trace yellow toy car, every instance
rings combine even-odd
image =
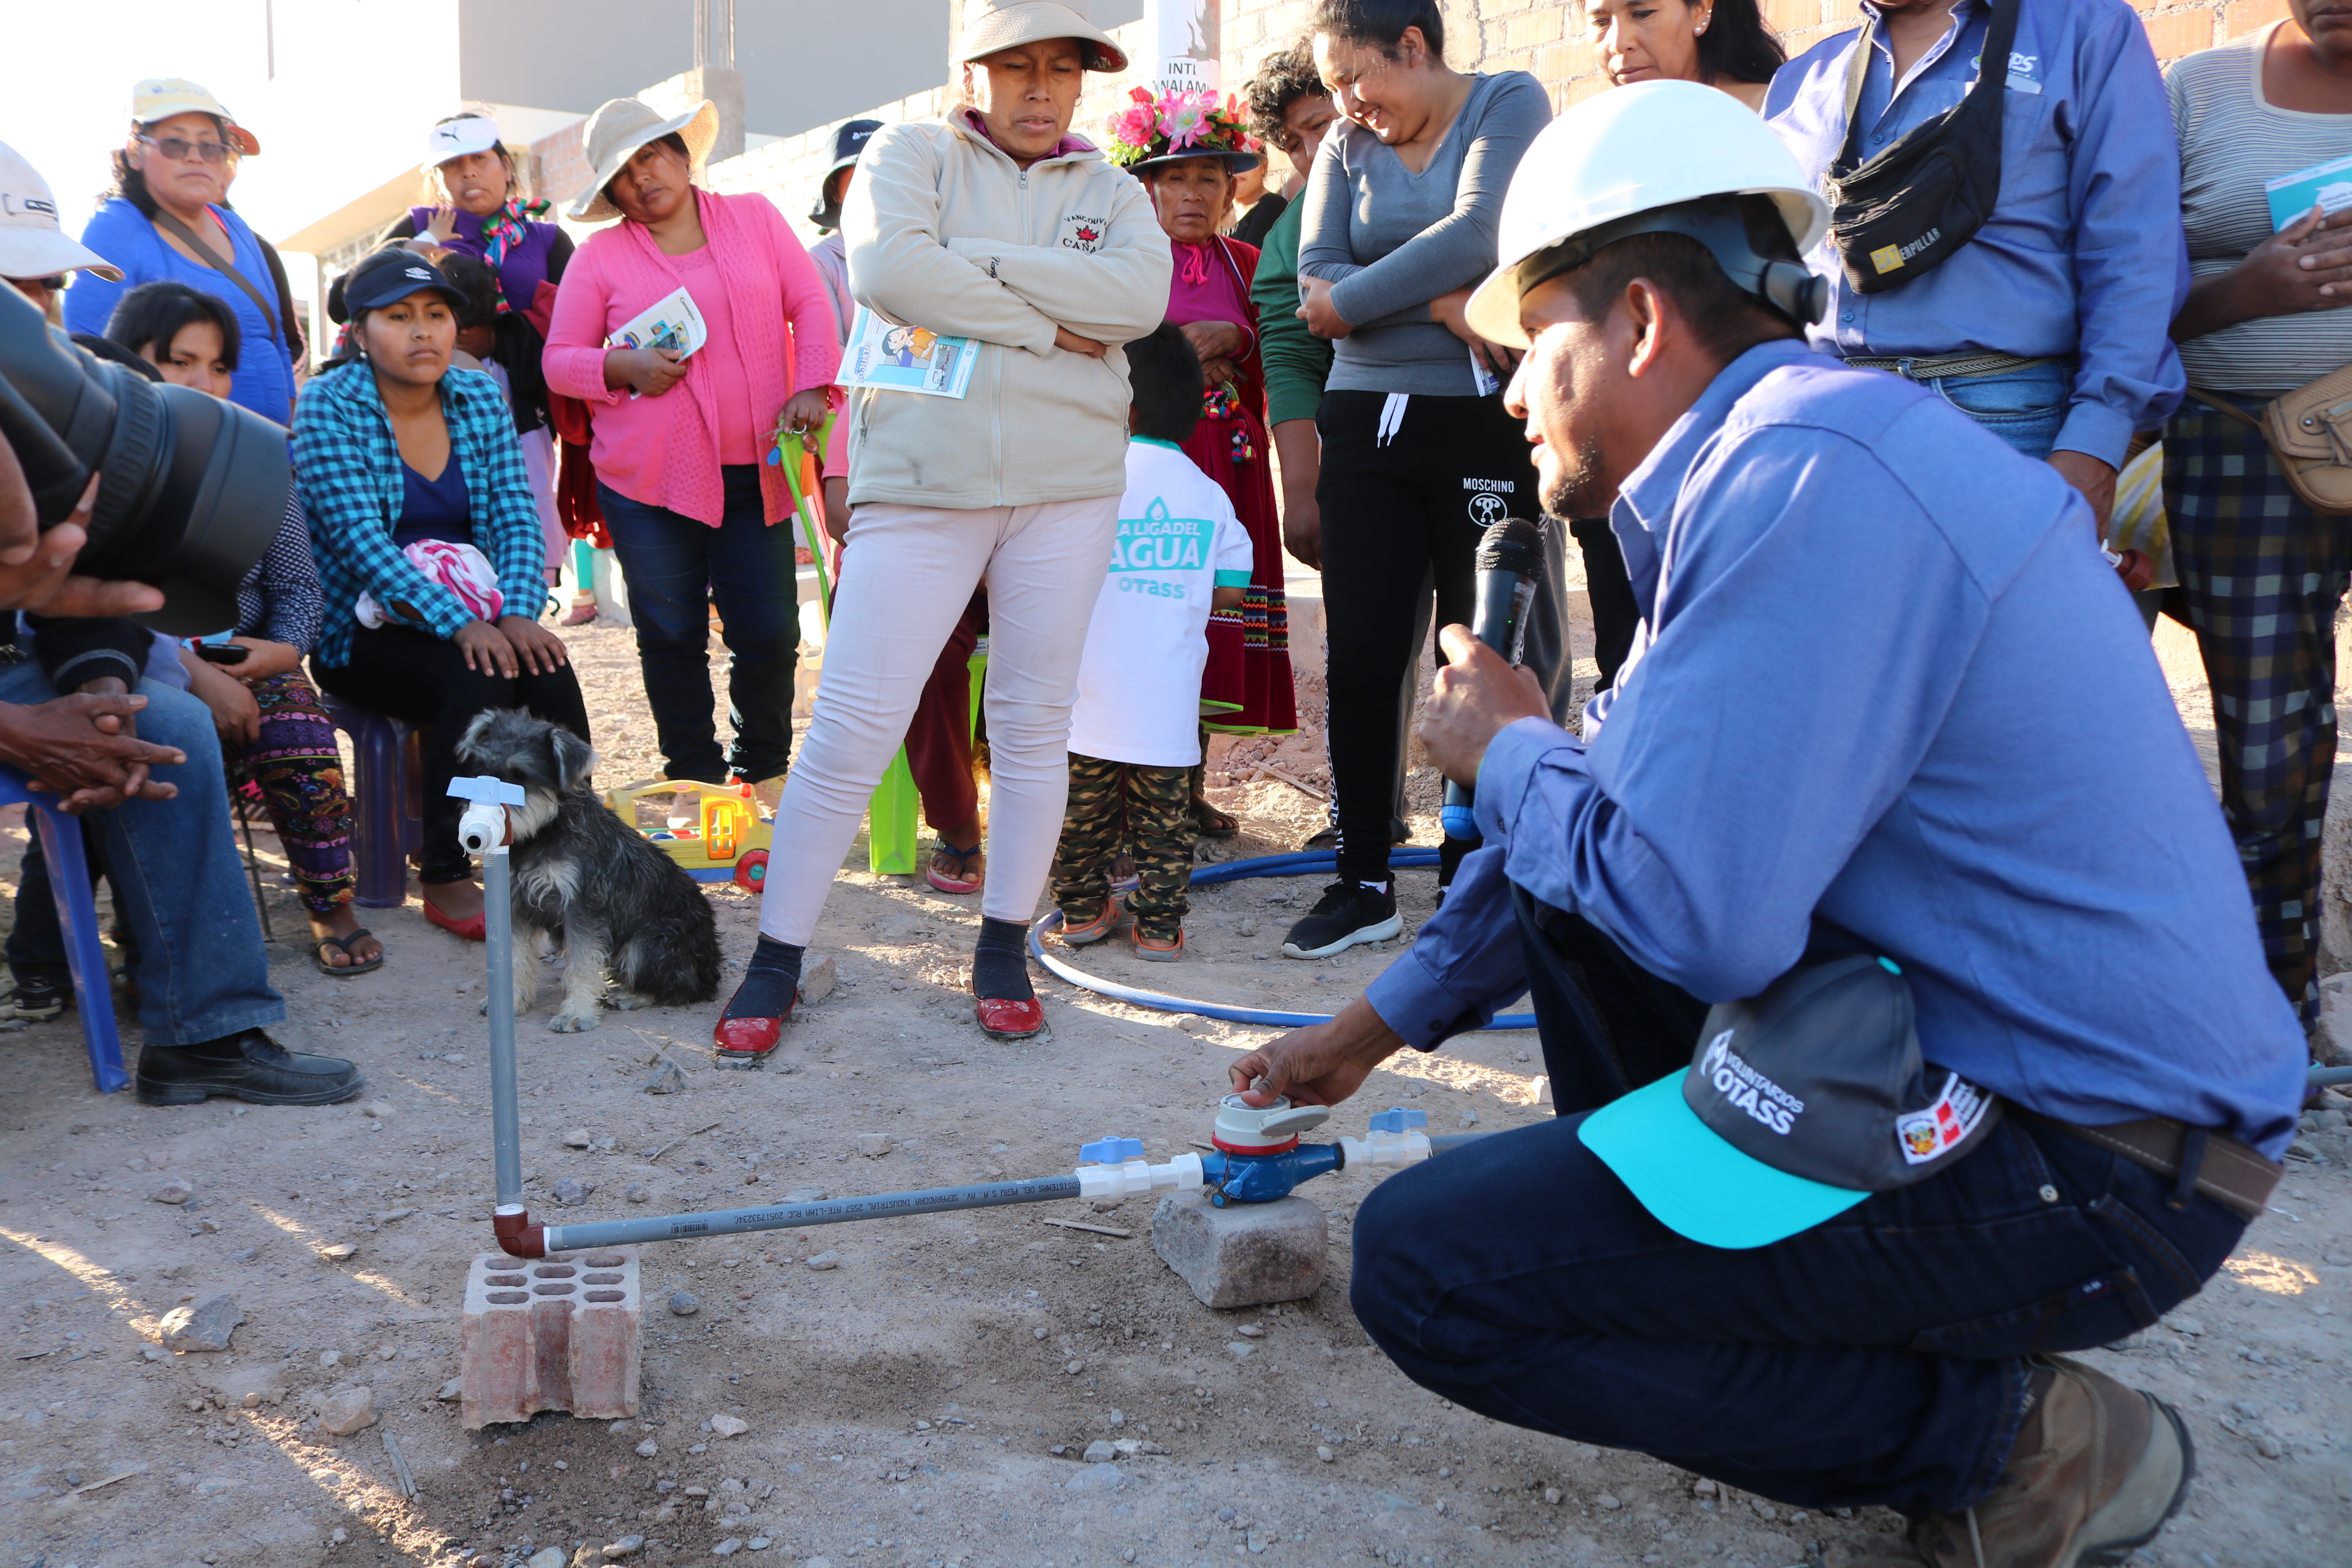
[[[769,857],[772,824],[761,817],[749,784],[719,784],[659,778],[608,789],[604,796],[605,805],[699,881],[731,881],[751,892],[761,889]],[[648,830],[636,823],[636,802],[654,795],[672,799],[671,815],[676,815],[675,797],[692,797],[698,802],[698,826]]]

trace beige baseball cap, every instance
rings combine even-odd
[[[259,155],[261,149],[257,136],[236,123],[228,110],[202,85],[184,79],[145,79],[133,85],[132,120],[142,127],[180,113],[199,112],[215,117],[224,123],[227,134],[246,156]]]
[[[15,149],[0,142],[0,279],[44,279],[72,270],[90,270],[110,282],[122,280],[122,271],[63,233],[51,190],[43,177]]]

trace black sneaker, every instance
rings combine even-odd
[[[68,979],[36,974],[25,974],[17,977],[13,994],[12,1013],[16,1018],[31,1022],[45,1022],[59,1016],[73,1002],[73,992]]]
[[[1311,912],[1292,926],[1282,945],[1285,956],[1304,959],[1331,956],[1353,945],[1389,940],[1402,931],[1393,894],[1349,879],[1330,883]]]
[[[232,1096],[250,1103],[272,1105],[324,1105],[351,1100],[365,1090],[365,1079],[354,1063],[329,1057],[288,1051],[257,1027],[226,1039],[187,1047],[143,1047],[136,1077],[136,1097],[141,1103],[154,1106],[195,1104],[213,1095]]]

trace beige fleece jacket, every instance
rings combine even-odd
[[[852,394],[850,499],[969,510],[1106,497],[1123,493],[1129,395],[1122,344],[1150,332],[1165,316],[1171,281],[1171,252],[1142,184],[1088,146],[1042,160],[1024,170],[956,111],[947,121],[902,123],[878,131],[866,146],[841,223],[854,298],[889,321],[979,340],[982,345],[963,400],[865,388]],[[1055,326],[1114,346],[1103,360],[1055,348]]]

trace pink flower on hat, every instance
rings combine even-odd
[[[1160,112],[1159,130],[1168,138],[1171,153],[1186,148],[1201,141],[1211,128],[1210,120],[1219,107],[1214,91],[1202,89],[1195,92],[1175,92],[1169,95]]]

